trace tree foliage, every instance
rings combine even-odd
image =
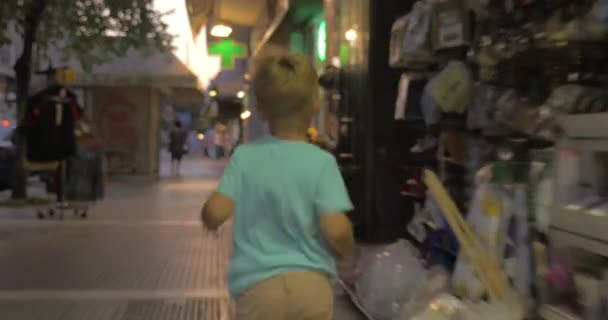
[[[168,26],[162,21],[163,13],[155,11],[153,7],[153,0],[0,0],[0,42],[9,40],[7,30],[14,28],[18,34],[23,35],[32,27],[31,23],[37,23],[35,33],[35,45],[38,50],[52,49],[57,50],[67,56],[76,57],[82,64],[86,68],[109,59],[123,55],[130,49],[150,50],[157,49],[161,50],[170,47],[171,37],[166,31]],[[41,10],[38,21],[27,20],[37,10]]]
[[[12,35],[12,30],[16,31],[22,46],[20,55],[15,64],[18,113],[22,115],[29,93],[29,87],[32,71],[32,61],[36,52],[44,52],[49,49],[63,54],[63,58],[74,57],[79,60],[83,68],[87,69],[106,60],[126,54],[130,49],[149,50],[169,48],[172,38],[167,32],[167,26],[162,20],[164,14],[154,10],[153,4],[154,0],[0,0],[0,45],[9,41],[16,41]],[[18,160],[14,171],[13,198],[26,198],[26,171]],[[19,138],[16,144],[16,149],[19,159],[25,159],[24,145],[23,140]]]

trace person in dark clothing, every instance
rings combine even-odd
[[[174,127],[170,133],[169,142],[169,150],[171,154],[171,166],[172,174],[176,175],[180,173],[181,161],[184,154],[185,154],[186,148],[187,132],[183,129],[180,121],[176,121]]]

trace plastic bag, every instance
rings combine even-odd
[[[401,320],[468,320],[461,317],[462,311],[465,307],[461,301],[455,297],[448,294],[442,294],[430,301],[416,314],[411,316],[398,318]]]
[[[429,126],[438,124],[442,118],[443,114],[442,114],[441,110],[430,95],[425,88],[421,101],[421,107],[424,120],[426,125]]]
[[[496,303],[462,301],[448,294],[441,294],[429,302],[424,308],[416,314],[407,318],[401,318],[398,320],[493,320],[519,320],[524,319],[524,311],[520,302],[516,299],[510,299]]]
[[[436,50],[455,48],[469,45],[472,37],[471,24],[467,7],[463,0],[449,0],[437,2],[433,7],[434,35],[434,46]]]
[[[506,206],[505,199],[503,192],[498,186],[490,184],[485,184],[478,187],[473,198],[472,204],[467,217],[467,222],[481,243],[485,244],[490,251],[497,257],[502,257],[507,241],[507,231],[508,223],[511,217],[510,212]],[[460,296],[475,300],[480,299],[485,294],[485,289],[478,277],[474,267],[464,253],[460,253],[454,272],[452,284],[456,293]]]
[[[393,67],[407,67],[408,65],[433,62],[432,57],[432,50],[430,42],[430,33],[432,14],[432,4],[428,1],[419,1],[414,4],[412,11],[408,14],[396,20],[393,25],[391,35],[389,65]]]
[[[425,90],[444,113],[464,113],[470,105],[473,91],[473,78],[468,68],[464,63],[457,61],[452,61],[429,82]]]
[[[377,320],[390,320],[394,319],[399,315],[402,305],[412,297],[416,288],[417,288],[424,277],[425,273],[422,263],[419,259],[414,248],[403,239],[377,252],[372,262],[361,268],[361,276],[356,285],[356,290],[362,304],[367,311]]]
[[[402,320],[408,320],[413,319],[415,315],[419,314],[435,299],[449,290],[450,275],[444,270],[439,267],[428,272],[423,280],[415,291],[411,299],[402,307],[399,319]]]

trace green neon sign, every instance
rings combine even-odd
[[[327,34],[326,23],[327,22],[323,21],[319,24],[317,32],[317,53],[318,59],[323,63],[326,59],[327,39]]]
[[[236,60],[237,59],[247,58],[247,48],[242,44],[238,43],[231,39],[227,39],[216,43],[211,44],[208,50],[210,55],[216,55],[221,57],[221,65],[223,69],[234,69]]]

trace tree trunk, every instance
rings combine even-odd
[[[18,119],[21,120],[24,115],[27,101],[29,94],[29,88],[32,72],[32,62],[34,46],[40,24],[49,0],[37,0],[35,1],[30,1],[25,15],[23,33],[23,50],[14,67],[16,75],[17,106],[18,110]],[[25,142],[21,132],[17,132],[15,142],[16,156],[13,184],[12,197],[16,199],[22,199],[27,197],[27,172],[23,165],[25,157]]]

